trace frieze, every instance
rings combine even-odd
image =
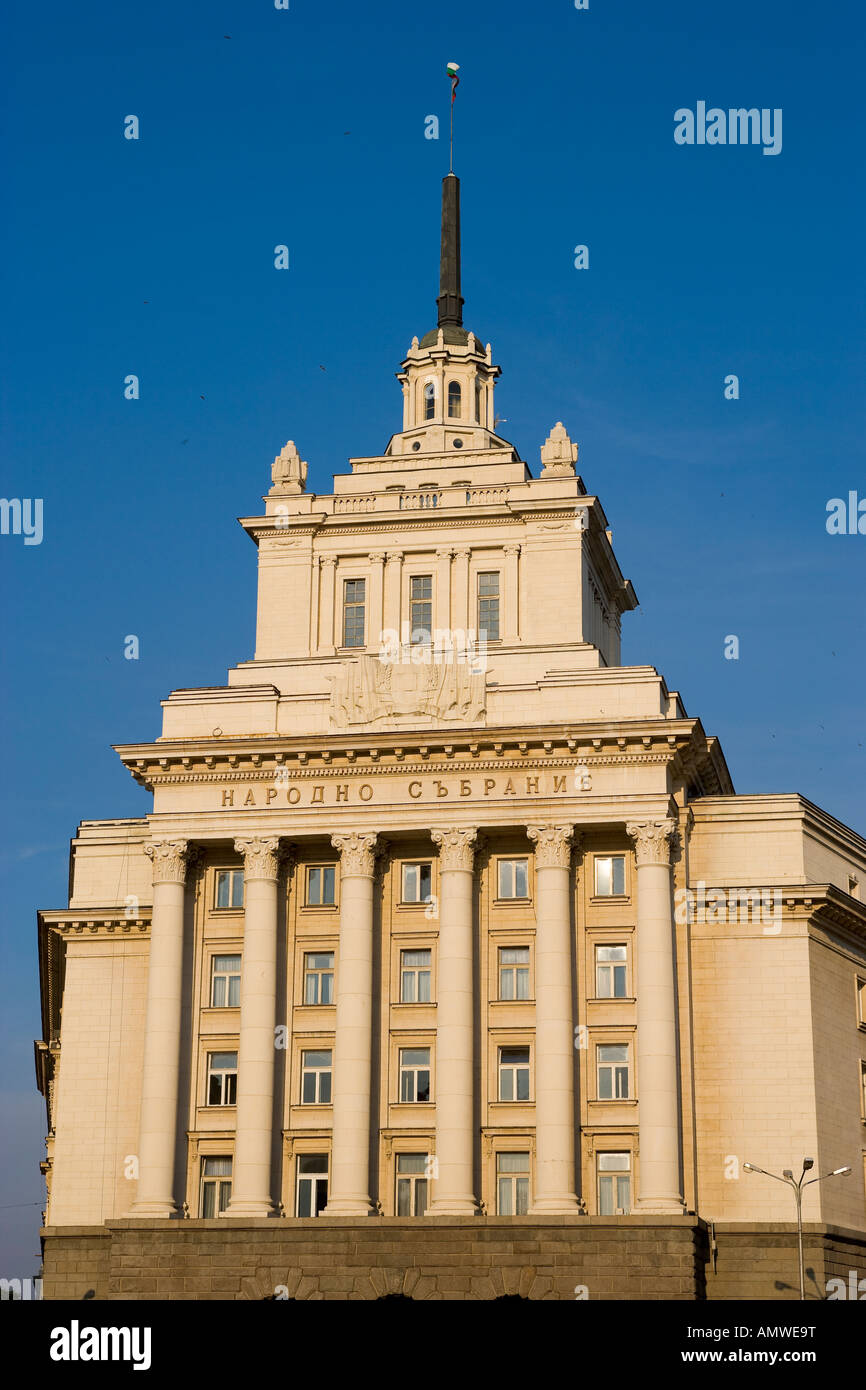
[[[446,801],[466,801],[507,798],[518,800],[578,794],[576,779],[566,773],[544,776],[525,773],[521,776],[485,776],[401,777],[396,791],[393,776],[372,781],[356,780],[331,783],[321,780],[299,786],[293,781],[277,785],[221,788],[220,809],[232,810],[292,806],[330,806],[376,804],[393,804],[396,797],[407,802],[442,803]]]

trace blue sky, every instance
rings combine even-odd
[[[579,472],[607,511],[619,560],[642,603],[624,622],[623,661],[654,664],[722,743],[738,791],[798,791],[866,834],[866,731],[863,718],[866,537],[826,534],[827,500],[865,491],[864,405],[862,6],[731,0],[726,5],[549,0],[540,5],[292,0],[287,12],[267,0],[72,5],[16,1],[8,10],[3,110],[9,216],[2,270],[7,332],[2,361],[3,495],[44,500],[43,544],[0,535],[5,627],[2,698],[6,792],[3,808],[3,1176],[0,1182],[0,1276],[36,1272],[44,1117],[33,1083],[32,1040],[39,1032],[35,909],[66,905],[68,841],[80,819],[146,814],[150,804],[109,748],[158,734],[161,700],[173,687],[222,684],[228,667],[253,655],[256,552],[234,519],[258,511],[274,454],[293,437],[320,492],[350,456],[378,453],[401,420],[395,373],[411,337],[434,325],[440,180],[447,167],[448,59],[461,63],[455,168],[462,180],[465,323],[495,348],[501,429],[537,471],[539,446],[558,418],[580,444]],[[783,151],[674,144],[674,110],[707,106],[783,109]],[[423,138],[427,114],[443,119],[440,141]],[[291,269],[275,271],[273,247],[289,245]],[[124,400],[126,374],[140,376],[141,399]],[[122,658],[128,633],[140,637],[140,661]],[[140,117],[140,140],[122,138],[126,115]],[[739,661],[723,659],[726,635],[740,637]],[[574,245],[589,246],[589,270],[574,269]],[[739,375],[740,400],[724,400],[727,374]]]

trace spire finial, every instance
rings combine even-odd
[[[437,301],[439,326],[450,325],[462,326],[463,299],[461,293],[460,204],[460,189],[459,180],[452,172],[443,179],[442,204],[440,271],[440,291]]]

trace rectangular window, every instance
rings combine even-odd
[[[478,573],[478,634],[481,641],[495,641],[499,639],[500,619],[499,572]]]
[[[625,896],[625,857],[621,855],[595,858],[595,896]]]
[[[412,644],[429,644],[432,640],[432,576],[411,576],[410,581],[410,640]]]
[[[596,998],[627,998],[626,970],[627,956],[627,947],[619,945],[600,945],[595,948],[596,970]]]
[[[528,899],[528,858],[515,858],[513,859],[499,859],[498,864],[498,899]]]
[[[243,892],[244,878],[242,869],[218,870],[216,876],[215,906],[219,909],[238,909],[243,907]]]
[[[304,954],[304,1004],[309,1005],[331,1005],[334,1001],[333,987],[334,983],[334,952],[316,952]]]
[[[297,1169],[296,1216],[301,1217],[318,1217],[327,1204],[328,1196],[328,1156],[324,1154],[298,1155]]]
[[[431,949],[426,949],[401,951],[401,983],[400,996],[401,1002],[416,1003],[429,1003],[431,999]]]
[[[404,904],[429,902],[431,896],[432,880],[432,863],[404,863],[402,867],[402,900]]]
[[[211,1008],[240,1007],[240,980],[241,956],[232,954],[212,957],[212,973]]]
[[[228,1156],[202,1158],[201,1170],[200,1214],[203,1219],[212,1219],[227,1209],[231,1193],[232,1158]]]
[[[237,1052],[208,1053],[208,1079],[207,1106],[229,1106],[237,1104]]]
[[[344,583],[343,641],[343,646],[349,648],[358,648],[365,646],[365,579],[347,580]]]
[[[530,1166],[528,1153],[498,1153],[497,1158],[497,1215],[528,1215],[529,1199],[529,1174]]]
[[[499,1000],[529,1000],[529,947],[524,947],[499,948]]]
[[[861,1106],[861,1112],[864,1123],[866,1123],[866,1061],[860,1061],[860,1070],[861,1074],[860,1078]]]
[[[630,1210],[631,1190],[631,1179],[630,1175],[631,1155],[627,1151],[617,1153],[599,1153],[597,1157],[598,1193],[598,1214],[603,1215],[613,1215],[628,1214]]]
[[[307,867],[307,885],[306,902],[307,906],[334,906],[335,899],[336,865],[318,865]]]
[[[331,1102],[332,1051],[328,1050],[302,1051],[301,1088],[301,1105],[325,1105]]]
[[[857,1010],[858,1024],[862,1027],[866,1027],[866,979],[858,977],[856,981],[857,993]]]
[[[401,1050],[399,1062],[400,1076],[400,1102],[405,1103],[429,1102],[430,1098],[430,1048],[410,1048]]]
[[[600,1045],[597,1049],[597,1064],[598,1100],[629,1099],[629,1064],[627,1043],[614,1045]]]
[[[422,1216],[426,1213],[428,1182],[427,1176],[428,1160],[427,1154],[398,1154],[396,1166],[396,1215],[401,1216]]]
[[[529,1047],[504,1047],[499,1049],[499,1101],[529,1101],[529,1075],[530,1053]]]

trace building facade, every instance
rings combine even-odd
[[[462,324],[458,179],[444,179],[439,324],[411,345],[402,366],[403,423],[380,456],[356,458],[328,496],[307,491],[307,465],[291,441],[276,459],[263,513],[240,522],[259,549],[256,657],[230,670],[226,687],[176,690],[164,703],[161,737],[116,750],[134,778],[153,793],[153,812],[139,820],[83,821],[72,844],[69,907],[38,914],[44,1031],[35,1058],[48,1113],[45,1295],[110,1297],[435,1297],[711,1297],[778,1296],[797,1283],[790,1192],[742,1169],[746,1160],[777,1172],[811,1154],[819,1171],[853,1170],[808,1189],[803,1207],[814,1276],[866,1265],[866,841],[798,795],[736,796],[720,746],[654,668],[621,666],[620,623],[638,599],[618,567],[604,510],[576,472],[577,448],[559,422],[543,443],[537,477],[497,430],[493,351]]]

